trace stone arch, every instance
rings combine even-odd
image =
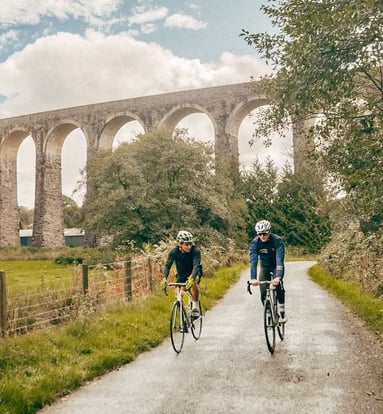
[[[47,134],[47,138],[45,141],[44,152],[47,157],[56,155],[61,153],[61,149],[64,142],[67,136],[74,130],[78,128],[83,131],[88,146],[88,136],[86,132],[78,122],[73,120],[63,120],[60,124],[50,129]]]
[[[142,120],[139,116],[127,112],[125,113],[118,113],[108,117],[105,122],[105,126],[103,128],[99,137],[98,144],[98,149],[103,150],[112,150],[113,141],[117,133],[121,127],[128,123],[132,121],[138,121],[146,133],[147,128]]]
[[[2,160],[7,160],[16,159],[18,149],[23,140],[32,134],[28,131],[23,129],[14,129],[7,134],[4,139],[0,148],[0,156]]]
[[[213,126],[215,133],[217,130],[217,126],[214,118],[211,113],[202,106],[197,104],[181,104],[183,105],[178,105],[174,107],[164,115],[158,124],[158,128],[164,128],[173,131],[178,123],[185,117],[192,114],[197,113],[202,113],[208,116]]]
[[[32,243],[37,246],[61,246],[65,244],[64,237],[64,222],[63,209],[62,186],[62,167],[61,163],[62,147],[65,140],[68,135],[77,128],[81,129],[85,136],[86,141],[88,142],[88,135],[77,121],[71,119],[61,120],[60,124],[50,128],[46,135],[41,153],[38,154],[37,159],[36,199],[35,203],[34,226]]]
[[[18,149],[23,140],[29,136],[30,132],[22,128],[21,129],[15,128],[6,135],[0,148],[0,209],[1,213],[0,218],[0,246],[16,246],[20,245],[18,212],[17,201],[17,157]]]
[[[243,103],[238,104],[230,114],[226,126],[226,133],[233,137],[238,137],[239,128],[244,118],[255,109],[269,104],[269,100],[265,98],[255,98]]]

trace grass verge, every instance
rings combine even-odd
[[[46,331],[35,332],[21,337],[0,339],[0,414],[33,414],[45,405],[81,386],[85,382],[95,378],[134,360],[141,353],[147,351],[161,343],[168,335],[168,321],[173,295],[165,296],[159,289],[143,299],[106,313],[93,315],[66,326]],[[242,270],[248,267],[247,263],[215,271],[214,277],[204,277],[201,282],[202,304],[205,310],[209,309],[221,298],[232,284],[237,281]]]
[[[374,297],[373,295],[365,291],[356,283],[351,282],[336,278],[322,269],[319,265],[315,265],[309,269],[309,275],[312,280],[330,292],[348,308],[366,323],[367,326],[378,336],[379,340],[383,342],[383,299]]]

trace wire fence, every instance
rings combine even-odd
[[[73,267],[72,274],[67,277],[47,278],[43,273],[37,282],[35,277],[31,282],[23,280],[22,284],[13,284],[7,289],[7,281],[5,272],[0,272],[0,331],[3,336],[11,336],[24,334],[33,330],[51,328],[93,313],[121,304],[125,304],[152,291],[161,279],[162,256],[145,256],[129,259],[125,261],[92,266],[84,265]]]

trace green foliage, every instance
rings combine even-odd
[[[243,192],[247,202],[249,212],[247,226],[249,239],[254,237],[254,224],[261,219],[268,219],[272,224],[273,232],[280,235],[288,246],[304,248],[304,253],[316,253],[326,244],[331,233],[331,228],[328,213],[326,196],[323,185],[316,175],[309,171],[299,174],[293,174],[288,167],[284,168],[280,177],[275,166],[271,161],[267,161],[264,167],[258,162],[254,163],[253,170],[245,173],[243,179]]]
[[[63,265],[73,264],[77,265],[82,264],[83,260],[82,257],[78,257],[74,256],[72,254],[70,255],[61,255],[55,258],[55,263],[58,264],[65,264]]]
[[[293,174],[285,170],[285,174],[278,186],[278,198],[276,202],[276,208],[279,214],[276,220],[276,230],[280,228],[285,240],[288,245],[304,247],[307,254],[318,252],[327,243],[331,234],[331,225],[329,217],[326,196],[323,185],[316,175],[306,171],[302,173]]]
[[[319,261],[320,265],[327,271],[336,277],[359,284],[365,290],[378,297],[383,297],[383,237],[382,233],[373,233],[367,235],[355,229],[348,229],[347,231],[343,230],[335,233],[330,243],[322,250]]]
[[[256,222],[262,219],[266,219],[277,224],[276,215],[275,203],[277,195],[278,173],[278,169],[271,160],[267,160],[263,168],[262,164],[257,160],[253,163],[252,170],[243,172],[243,195],[246,200],[248,209],[247,224],[248,239],[254,237],[254,226]]]
[[[68,205],[64,207],[63,211],[64,215],[64,224],[65,228],[82,228],[84,224],[84,214],[82,208],[76,205]]]
[[[331,175],[336,178],[340,187],[348,196],[348,208],[345,212],[349,215],[356,215],[367,224],[366,231],[377,231],[380,225],[383,221],[383,182],[381,178],[381,174],[383,167],[383,136],[381,127],[382,123],[376,120],[373,129],[366,131],[361,129],[357,129],[344,123],[343,126],[342,134],[334,137],[328,144],[322,154],[322,159]]]
[[[89,265],[95,265],[101,263],[109,263],[118,260],[128,254],[130,252],[128,250],[120,249],[114,249],[110,247],[100,247],[96,248],[91,248],[87,249],[83,248],[71,248],[63,251],[55,256],[54,261],[58,264],[78,264],[85,263]]]
[[[276,71],[275,75],[264,78],[264,87],[272,99],[272,105],[260,124],[258,132],[264,134],[285,126],[289,116],[294,120],[315,118],[321,113],[321,122],[317,123],[311,132],[317,139],[319,154],[331,178],[350,199],[353,207],[352,214],[373,225],[368,228],[377,230],[383,219],[383,196],[381,174],[382,169],[383,115],[383,73],[382,69],[383,47],[383,3],[379,0],[333,0],[321,1],[291,0],[283,1],[271,0],[262,9],[272,20],[274,26],[279,30],[279,34],[241,32],[245,40],[252,45],[266,58]]]
[[[99,235],[113,236],[114,245],[124,245],[133,241],[138,247],[146,243],[155,243],[176,233],[180,228],[185,228],[197,234],[203,229],[203,238],[207,240],[216,240],[218,235],[231,236],[241,216],[232,210],[237,206],[230,206],[235,192],[229,177],[215,177],[211,146],[195,141],[185,135],[184,131],[180,131],[172,137],[168,130],[154,130],[139,136],[131,143],[122,145],[112,153],[104,153],[95,158],[88,168],[88,191],[85,203],[86,229]]]

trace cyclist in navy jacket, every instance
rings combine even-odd
[[[286,322],[285,311],[285,291],[283,286],[284,268],[284,243],[281,237],[275,234],[271,233],[271,223],[266,220],[262,220],[256,223],[255,228],[257,235],[250,243],[249,251],[250,261],[250,282],[255,286],[260,286],[261,296],[262,303],[264,302],[266,294],[266,285],[263,284],[259,285],[259,282],[265,280],[271,280],[271,272],[273,276],[272,284],[276,286],[277,294],[277,299],[279,303],[279,307],[281,314],[281,322]],[[258,280],[257,277],[257,271],[258,259],[260,263],[260,270]]]

